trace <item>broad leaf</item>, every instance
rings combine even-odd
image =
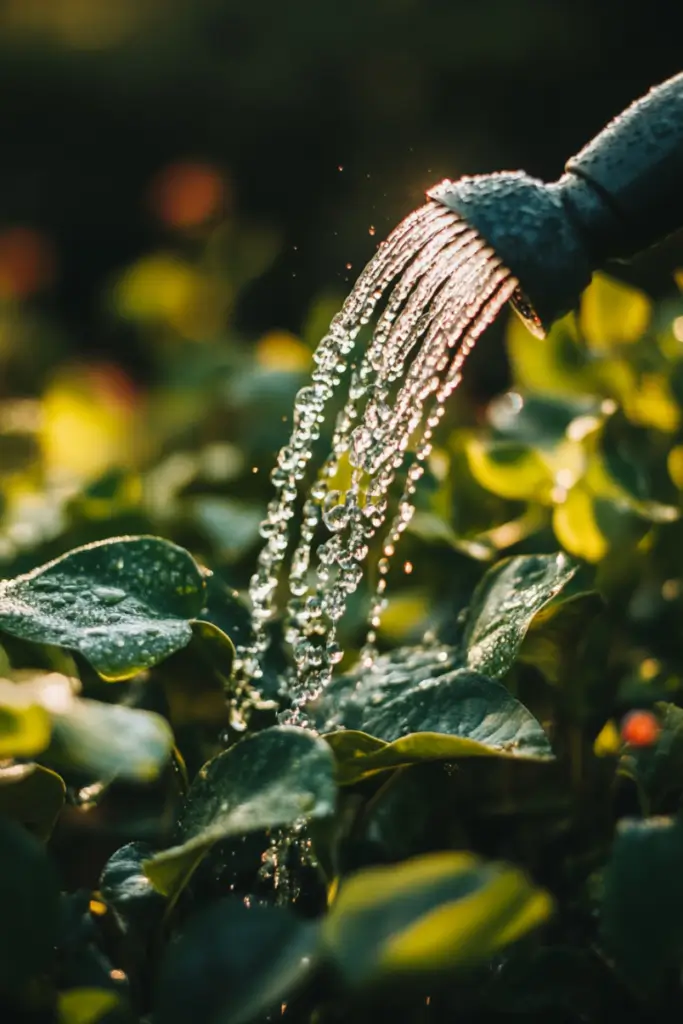
[[[65,799],[65,785],[63,779],[53,771],[33,763],[0,765],[0,814],[19,823],[43,842],[49,839],[56,821],[64,805]]]
[[[145,780],[154,779],[168,762],[173,744],[172,732],[166,721],[158,714],[121,705],[112,705],[93,700],[75,699],[67,713],[54,716],[54,729],[50,755],[55,761],[105,780],[115,777]]]
[[[19,694],[14,683],[0,678],[0,758],[27,758],[42,752],[49,745],[51,733],[51,722],[49,713],[38,700],[34,700],[30,694]]]
[[[560,552],[555,555],[519,556],[499,563],[487,572],[473,595],[465,637],[467,667],[495,678],[503,677],[513,664],[525,635],[536,614],[568,584],[578,571],[579,565]]]
[[[178,845],[159,854],[144,864],[145,871],[158,890],[168,896],[176,896],[210,847],[218,841],[229,837],[291,824],[302,818],[330,817],[335,811],[336,789],[334,778],[334,760],[327,744],[311,732],[289,727],[274,727],[243,740],[205,765],[191,787],[179,823]]]
[[[318,925],[299,920],[284,908],[259,906],[248,909],[241,900],[227,897],[191,919],[180,938],[169,947],[160,972],[155,1020],[160,1024],[243,1024],[287,998],[292,989],[299,987],[310,973],[318,945]]]
[[[59,910],[59,891],[57,879],[41,844],[21,827],[5,818],[0,818],[0,904],[2,911],[0,926],[0,991],[17,990],[33,978],[37,978],[47,970],[53,957],[57,937]]]
[[[402,649],[377,659],[372,667],[341,679],[324,705],[339,702],[325,725],[326,737],[337,757],[339,782],[348,784],[374,772],[421,761],[495,756],[537,758],[548,758],[552,753],[547,737],[535,717],[501,684],[466,668],[456,667],[459,655],[454,648]]]
[[[77,549],[31,572],[0,584],[0,629],[27,640],[69,648],[80,652],[106,680],[125,679],[159,662],[188,643],[192,635],[190,621],[198,616],[204,600],[204,579],[194,560],[184,549],[156,537],[127,537],[99,542]]]
[[[99,778],[151,779],[157,775],[168,760],[173,743],[173,736],[167,722],[159,715],[147,711],[81,698],[75,695],[80,683],[61,674],[24,671],[16,674],[21,681],[0,680],[0,709],[15,712],[28,708],[36,708],[46,715],[50,731],[47,736],[49,761],[57,765],[68,767]]]
[[[152,851],[147,843],[136,841],[127,844],[115,852],[103,868],[99,883],[99,892],[114,914],[121,931],[125,936],[129,958],[143,963],[150,942],[163,917],[166,902],[153,886],[142,867],[144,861],[150,858]]]
[[[677,982],[683,948],[683,822],[665,817],[622,822],[615,841],[611,859],[605,871],[603,903],[601,913],[601,933],[606,951],[613,959],[624,980],[642,991],[652,992],[663,985],[668,976]]]
[[[553,905],[547,893],[534,887],[519,869],[495,862],[486,862],[470,853],[438,853],[415,858],[398,865],[374,867],[352,876],[343,886],[323,926],[323,942],[350,984],[364,983],[395,974],[424,974],[468,968],[490,958],[549,918]]]

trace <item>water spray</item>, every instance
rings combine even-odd
[[[255,642],[238,652],[243,674],[257,682],[269,640],[269,623],[282,609],[293,660],[287,721],[306,725],[305,705],[325,688],[342,656],[337,629],[349,598],[365,577],[369,552],[376,554],[374,593],[370,593],[367,640],[361,658],[371,666],[394,551],[414,512],[413,497],[431,451],[433,434],[461,377],[462,365],[477,339],[509,300],[534,332],[542,337],[555,319],[575,307],[594,270],[613,258],[626,259],[683,226],[683,73],[656,88],[625,111],[567,164],[564,176],[549,185],[516,171],[442,182],[429,191],[427,204],[407,217],[380,246],[314,352],[315,370],[294,401],[293,430],[270,475],[276,492],[260,529],[265,542],[250,587]],[[333,425],[331,451],[321,457],[315,450],[333,398],[340,392],[346,397]],[[358,353],[357,337],[368,324],[374,324],[368,344]],[[278,604],[284,584],[287,591],[283,608]]]

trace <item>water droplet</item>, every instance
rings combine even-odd
[[[92,589],[91,593],[95,600],[103,604],[110,606],[118,604],[127,597],[127,592],[119,588],[101,586],[97,586]]]

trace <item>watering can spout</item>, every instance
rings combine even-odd
[[[543,335],[555,319],[574,308],[593,271],[610,259],[627,259],[683,227],[683,72],[656,87],[616,118],[567,163],[563,177],[549,185],[520,172],[506,172],[443,182],[428,192],[429,197],[444,204],[469,222],[489,244],[521,284],[512,303],[534,332]]]

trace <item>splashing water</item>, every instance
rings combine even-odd
[[[310,384],[300,390],[295,398],[292,434],[279,453],[271,478],[276,491],[260,529],[265,541],[250,587],[255,641],[238,652],[243,674],[257,681],[262,672],[261,660],[268,646],[268,624],[277,612],[276,597],[290,543],[290,527],[299,507],[299,497],[325,417],[326,408],[347,369],[359,330],[369,323],[381,301],[386,300],[365,353],[352,365],[347,399],[334,424],[331,449],[301,501],[301,524],[289,565],[285,639],[291,644],[296,669],[291,680],[292,707],[284,717],[291,724],[308,725],[302,708],[325,688],[343,654],[338,643],[338,624],[363,575],[370,544],[389,518],[377,567],[378,578],[369,613],[367,641],[361,656],[368,665],[373,662],[377,629],[385,603],[387,579],[395,549],[414,512],[413,496],[431,450],[433,433],[443,415],[445,403],[461,379],[462,364],[478,338],[515,291],[518,283],[473,228],[444,206],[432,200],[406,218],[380,247],[362,274],[314,354],[315,367]],[[405,481],[395,510],[390,510],[391,487],[407,462]],[[314,541],[323,530],[326,538],[314,550]],[[334,485],[344,470],[344,489]]]

